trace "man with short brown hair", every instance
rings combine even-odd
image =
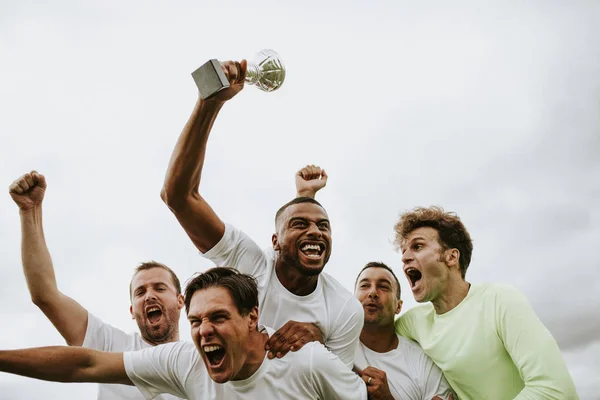
[[[470,284],[464,278],[470,262],[473,247],[470,236],[459,217],[438,207],[414,209],[401,215],[395,227],[396,235],[395,242],[402,252],[403,269],[416,301],[424,304],[410,310],[396,320],[396,329],[398,333],[418,342],[426,353],[440,368],[460,398],[467,399],[578,399],[575,387],[555,340],[539,319],[523,295],[511,286],[496,284]]]
[[[140,333],[127,333],[104,322],[90,312],[76,301],[59,290],[57,284],[51,257],[45,241],[42,214],[42,206],[47,186],[45,177],[36,171],[32,171],[21,176],[10,185],[9,193],[19,208],[21,220],[22,246],[22,259],[23,269],[33,303],[38,306],[70,346],[80,346],[98,350],[117,352],[136,350],[179,340],[179,318],[183,303],[180,283],[174,272],[165,265],[153,261],[142,264],[135,269],[130,285],[130,312],[139,327]],[[100,384],[98,388],[98,400],[116,399],[143,400],[143,395],[135,388],[130,386]],[[167,400],[176,398],[170,395],[161,395],[155,399]]]

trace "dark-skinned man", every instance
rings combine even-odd
[[[261,324],[278,329],[266,345],[270,351],[269,356],[283,356],[287,350],[297,350],[307,342],[318,339],[321,335],[325,346],[351,369],[363,320],[363,309],[353,295],[332,277],[322,272],[331,254],[331,224],[324,208],[312,198],[298,197],[281,207],[275,217],[276,232],[272,236],[272,250],[264,251],[242,231],[220,219],[203,197],[201,178],[210,130],[221,108],[243,89],[246,69],[246,60],[239,63],[229,61],[221,64],[230,86],[207,100],[199,98],[190,118],[179,138],[171,158],[161,196],[199,251],[218,266],[233,267],[258,279]]]

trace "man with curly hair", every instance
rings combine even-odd
[[[401,251],[404,272],[416,301],[423,304],[410,310],[395,321],[396,332],[418,342],[426,353],[440,367],[448,381],[461,399],[578,399],[574,384],[555,340],[536,315],[524,295],[510,286],[498,284],[471,284],[464,279],[471,260],[473,245],[469,234],[459,217],[438,207],[414,209],[403,214],[395,226],[395,244]]]

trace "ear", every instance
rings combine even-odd
[[[178,310],[184,309],[183,308],[185,304],[185,300],[183,295],[181,294],[179,294],[177,299],[178,303]]]
[[[395,312],[396,315],[400,313],[402,308],[403,302],[402,300],[397,300],[397,304]]]
[[[280,249],[279,243],[278,241],[278,237],[277,233],[274,233],[272,236],[272,242],[273,248],[275,251],[279,251]]]
[[[249,319],[249,331],[251,332],[257,329],[258,321],[258,307],[254,307],[249,313],[248,315]]]
[[[132,319],[135,319],[135,317],[133,313],[133,309],[131,304],[130,306],[130,312]]]
[[[451,249],[446,250],[445,259],[445,263],[450,267],[459,267],[460,252],[459,250],[455,248],[451,248]]]

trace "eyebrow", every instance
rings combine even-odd
[[[291,217],[288,223],[298,220],[306,222],[310,221],[310,219],[306,217]],[[316,221],[317,223],[326,222],[330,223],[329,219],[325,218],[323,218]]]
[[[375,281],[377,283],[389,283],[390,285],[394,284],[389,279],[385,278],[380,278]],[[371,281],[367,278],[362,278],[364,279],[359,280],[357,284],[357,285],[363,283],[363,282],[367,282]]]

